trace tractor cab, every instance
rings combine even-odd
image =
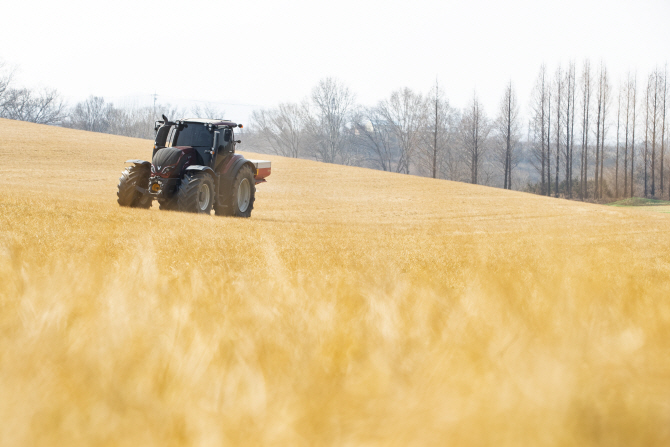
[[[203,119],[188,119],[171,122],[166,120],[156,121],[155,126],[156,134],[153,155],[160,149],[165,147],[184,148],[189,147],[194,149],[197,153],[199,164],[215,169],[230,155],[235,153],[234,127],[242,127],[242,125],[223,120]]]

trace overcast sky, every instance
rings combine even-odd
[[[558,64],[590,58],[596,64],[604,60],[615,82],[630,69],[643,74],[668,61],[670,45],[670,0],[603,1],[589,0],[533,1],[528,0],[390,1],[207,1],[62,1],[8,0],[2,7],[0,34],[0,59],[17,67],[17,82],[28,87],[55,87],[71,103],[91,95],[103,96],[119,105],[150,104],[154,92],[160,102],[210,101],[227,112],[227,118],[242,121],[254,107],[272,107],[281,102],[302,100],[321,78],[332,76],[348,84],[361,104],[371,105],[403,86],[427,93],[437,78],[453,106],[464,107],[476,89],[489,114],[495,114],[506,83],[513,81],[524,115],[533,82],[543,61],[553,71]]]

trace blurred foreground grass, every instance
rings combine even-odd
[[[270,182],[259,186],[255,211],[248,220],[119,208],[115,202],[115,184],[126,158],[148,157],[150,142],[53,128],[48,142],[29,137],[37,126],[0,119],[0,187],[0,403],[1,445],[667,445],[670,440],[670,302],[670,221],[667,215],[570,202],[481,187],[275,157]]]

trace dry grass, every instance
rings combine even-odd
[[[670,441],[670,300],[670,215],[551,199],[483,187],[275,157],[270,182],[259,186],[253,218],[246,220],[119,208],[115,201],[116,183],[125,159],[150,157],[150,142],[0,120],[0,385],[0,445],[612,445],[667,445]]]

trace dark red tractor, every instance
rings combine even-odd
[[[262,160],[249,160],[234,151],[241,141],[235,140],[234,129],[243,126],[226,120],[198,119],[187,119],[171,122],[163,115],[163,121],[156,121],[152,162],[141,160],[127,160],[134,165],[125,168],[119,181],[117,195],[120,206],[150,208],[154,198],[158,201],[160,210],[176,210],[209,214],[213,208],[217,215],[244,217],[250,217],[255,202],[256,184],[262,183],[271,172],[271,162]]]

